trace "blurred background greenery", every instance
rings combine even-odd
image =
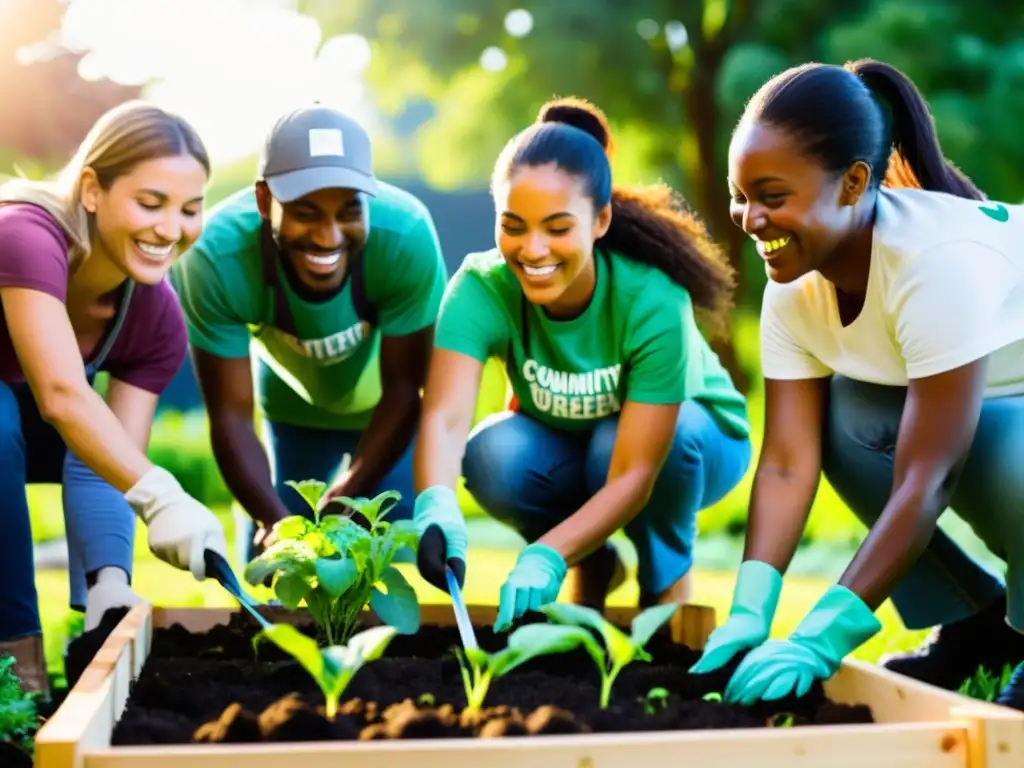
[[[681,190],[726,249],[741,278],[731,339],[716,348],[749,398],[756,448],[760,443],[762,396],[759,374],[757,316],[766,275],[750,243],[727,218],[726,155],[731,130],[747,99],[765,79],[789,66],[811,60],[838,63],[868,55],[890,62],[912,76],[930,104],[944,149],[992,198],[1015,202],[1024,198],[1024,17],[1019,0],[639,0],[490,0],[215,0],[0,0],[0,172],[39,177],[60,167],[101,112],[126,98],[145,97],[181,112],[202,131],[215,161],[209,204],[252,182],[260,138],[278,113],[314,98],[351,112],[372,131],[377,175],[421,195],[435,216],[450,273],[467,253],[493,244],[493,211],[486,186],[493,162],[504,143],[553,95],[589,97],[606,111],[616,132],[615,177],[620,184],[666,180]],[[150,457],[176,474],[192,494],[220,512],[229,526],[232,501],[209,451],[206,418],[187,363],[163,399],[152,439]],[[775,631],[785,631],[843,568],[864,530],[823,482],[796,565],[793,617],[783,617]],[[696,598],[727,610],[732,571],[740,559],[750,473],[734,492],[701,515]],[[494,601],[514,536],[485,518],[464,492],[478,562],[491,564],[492,576],[474,581],[477,599]],[[182,604],[224,597],[152,561],[140,539],[140,568],[155,575],[136,583],[148,598]],[[58,487],[31,488],[34,534],[41,547],[60,540],[64,531]],[[58,569],[39,572],[50,623],[61,626],[66,612],[66,576]],[[477,408],[478,419],[503,407],[507,392],[502,370],[491,364]],[[952,514],[941,523],[971,550],[1003,569]],[[864,652],[874,658],[889,638]]]

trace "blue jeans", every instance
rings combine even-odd
[[[1024,473],[1024,395],[986,400],[983,406],[975,438],[968,459],[951,500],[951,506],[996,556],[1006,560],[1008,589],[1000,577],[972,559],[941,529],[936,530],[926,550],[890,596],[906,627],[919,629],[967,618],[1007,593],[1009,622],[1018,630],[1024,629]],[[840,497],[869,528],[877,520],[891,495],[895,446],[907,392],[906,388],[865,383],[835,375],[831,381],[823,457],[823,472]]]
[[[330,484],[339,470],[343,456],[347,453],[354,455],[363,432],[352,430],[318,429],[264,420],[263,425],[264,440],[271,468],[271,478],[278,496],[291,514],[312,518],[313,514],[308,504],[287,482],[313,479]],[[386,521],[411,519],[414,501],[412,474],[413,438],[402,455],[380,482],[367,496],[371,498],[386,491],[398,491],[401,495],[399,502],[388,511]],[[236,527],[236,555],[239,567],[243,568],[254,556],[252,542],[256,527],[251,517],[236,506],[234,516]]]
[[[4,532],[0,539],[0,561],[5,567],[0,583],[0,642],[38,634],[41,630],[34,570],[34,553],[26,488],[27,483],[61,483],[69,561],[70,603],[72,608],[84,611],[88,576],[109,565],[121,568],[131,577],[136,517],[121,493],[100,478],[67,449],[58,432],[41,417],[28,385],[0,383],[0,500],[0,518]]]
[[[505,412],[481,421],[470,436],[462,466],[467,489],[488,514],[512,527],[530,543],[574,513],[605,485],[618,427],[618,415],[599,420],[592,430],[580,432],[557,431],[523,414]],[[673,444],[656,481],[648,503],[623,530],[638,552],[638,582],[643,594],[655,597],[684,576],[692,566],[697,512],[719,501],[739,483],[751,462],[751,442],[726,434],[703,406],[690,400],[680,407]]]

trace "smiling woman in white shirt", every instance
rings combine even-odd
[[[767,427],[752,492],[747,540],[729,620],[715,633],[695,671],[716,669],[738,652],[752,648],[731,679],[725,698],[743,703],[806,692],[813,680],[832,676],[843,658],[881,629],[873,611],[890,597],[908,629],[938,627],[923,649],[885,661],[890,670],[953,689],[983,664],[998,674],[1006,663],[1020,666],[999,701],[1024,708],[1024,444],[1024,207],[991,202],[942,155],[926,105],[912,82],[890,65],[864,59],[843,67],[809,64],[786,71],[765,84],[751,100],[732,138],[729,160],[733,221],[755,240],[770,279],[763,297],[761,332]],[[844,574],[786,640],[767,640],[784,573],[797,547],[822,472],[869,532]],[[946,508],[953,508],[1008,567],[1005,581],[966,555],[936,524]]]

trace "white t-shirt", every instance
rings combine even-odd
[[[857,380],[880,384],[906,386],[909,380],[938,374],[990,355],[986,397],[1024,393],[1024,206],[979,201],[923,190],[882,188],[878,196],[869,279],[862,313],[846,328],[840,322],[834,286],[815,270],[788,284],[769,283],[764,294],[761,313],[762,368],[765,378],[786,380],[825,377],[835,373]]]

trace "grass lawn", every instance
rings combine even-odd
[[[198,584],[189,573],[171,568],[155,558],[146,547],[144,530],[140,527],[136,540],[135,590],[157,605],[234,607],[233,599],[213,580]],[[56,674],[63,675],[63,650],[69,635],[78,623],[68,609],[68,579],[65,571],[44,571],[37,575],[49,667]],[[471,603],[495,604],[500,586],[514,564],[516,550],[507,548],[472,546],[469,553],[465,597]],[[828,579],[805,576],[792,576],[786,578],[772,635],[783,636],[790,632],[832,582]],[[716,610],[719,622],[724,621],[730,605],[735,576],[734,571],[698,568],[695,573],[693,602],[711,606]],[[877,612],[884,625],[884,630],[855,653],[858,658],[874,661],[887,651],[910,647],[918,642],[924,632],[911,633],[904,629],[889,602]],[[413,564],[398,564],[424,603],[445,603],[447,596],[422,580]],[[609,603],[616,605],[636,605],[637,586],[632,574],[610,597]],[[232,515],[225,511],[220,514],[230,540],[233,533]],[[270,596],[270,590],[253,588],[252,593],[261,600]]]

